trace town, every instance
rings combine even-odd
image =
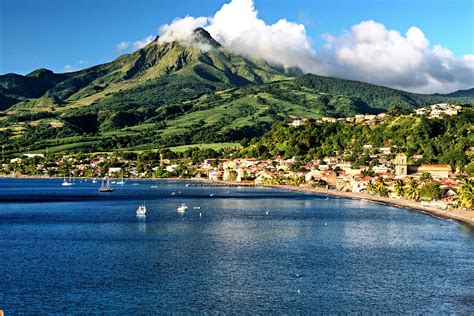
[[[272,159],[260,159],[242,156],[238,148],[223,149],[219,153],[211,149],[195,147],[179,154],[166,149],[137,153],[133,152],[119,152],[71,155],[31,153],[26,153],[21,157],[7,159],[3,157],[0,174],[5,177],[58,177],[143,179],[156,178],[188,179],[262,186],[285,186],[328,189],[341,192],[364,193],[382,197],[420,201],[422,205],[443,209],[455,208],[466,209],[473,209],[474,180],[471,179],[474,172],[473,163],[454,169],[450,164],[425,164],[423,155],[418,153],[407,153],[396,145],[381,147],[366,142],[357,152],[348,147],[344,152],[336,152],[330,156],[310,159],[277,157]],[[410,112],[407,116],[421,116],[432,119],[458,115],[462,110],[461,106],[446,104],[436,104]],[[389,115],[381,113],[377,115],[370,114],[340,119],[323,117],[318,122],[322,124],[331,124],[343,120],[349,124],[383,124]],[[288,127],[297,129],[306,124],[307,120],[295,117]]]
[[[425,164],[417,165],[416,161],[422,158],[419,154],[409,157],[403,153],[395,154],[391,152],[395,149],[390,147],[374,148],[369,143],[364,148],[364,153],[373,159],[371,165],[355,167],[339,155],[317,159],[304,163],[293,158],[289,159],[280,158],[263,160],[252,158],[223,159],[217,158],[204,159],[201,163],[195,164],[188,158],[167,159],[163,153],[152,153],[127,159],[127,155],[111,154],[84,155],[64,157],[57,162],[56,157],[45,157],[41,154],[27,154],[22,158],[15,158],[2,165],[3,176],[35,176],[66,177],[70,175],[74,177],[95,178],[107,177],[116,178],[175,178],[233,182],[246,185],[285,185],[301,187],[320,187],[339,191],[359,193],[364,192],[385,197],[419,200],[428,205],[443,209],[457,207],[472,208],[472,180],[463,180],[459,170],[452,170],[452,166],[445,164]]]

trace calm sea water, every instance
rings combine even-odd
[[[74,187],[61,187],[59,179],[33,180],[4,180],[0,181],[0,308],[8,313],[130,313],[187,312],[230,313],[251,312],[296,313],[378,312],[387,313],[474,313],[474,231],[458,223],[441,220],[415,212],[363,201],[340,199],[270,189],[186,187],[183,182],[130,181],[111,194],[98,193],[98,184],[77,181]],[[148,210],[147,220],[137,220],[135,210],[144,200]],[[190,208],[184,215],[177,214],[176,207],[185,202]]]

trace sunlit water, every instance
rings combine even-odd
[[[129,181],[111,194],[98,193],[98,184],[76,180],[74,187],[60,187],[61,180],[3,180],[0,184],[0,308],[8,313],[116,313],[201,312],[216,313],[267,312],[292,314],[299,313],[375,312],[390,313],[474,313],[474,231],[458,223],[441,220],[420,213],[363,201],[333,198],[271,189],[186,187],[183,182]],[[143,201],[149,212],[145,220],[138,220],[134,212]],[[183,216],[175,210],[180,203],[186,203],[190,208]]]

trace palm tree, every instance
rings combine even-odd
[[[408,199],[417,200],[419,199],[420,195],[420,191],[418,185],[418,184],[412,177],[409,182],[408,186],[405,190],[405,194]]]
[[[376,191],[379,195],[383,196],[387,195],[386,192],[387,183],[384,178],[380,177],[378,177],[378,181],[376,185]]]
[[[468,209],[474,209],[474,180],[466,179],[460,185],[458,189],[457,196],[457,200],[459,204],[460,205],[467,208]]]
[[[404,184],[403,180],[400,179],[396,181],[394,185],[394,191],[396,195],[400,197],[404,196],[405,188],[405,182]]]
[[[370,180],[367,183],[365,191],[370,194],[374,194],[376,189],[375,183]]]

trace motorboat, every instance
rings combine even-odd
[[[123,185],[127,182],[123,180],[125,179],[124,178],[123,175],[121,180],[116,182],[116,184],[121,185]]]
[[[138,208],[136,212],[137,217],[145,217],[146,215],[146,207],[144,203],[142,204],[138,207]]]
[[[62,186],[70,186],[74,185],[74,181],[73,183],[70,172],[69,173],[69,178],[64,177],[62,184]]]
[[[189,207],[185,204],[182,204],[178,206],[177,211],[181,213],[184,213],[188,208]]]

